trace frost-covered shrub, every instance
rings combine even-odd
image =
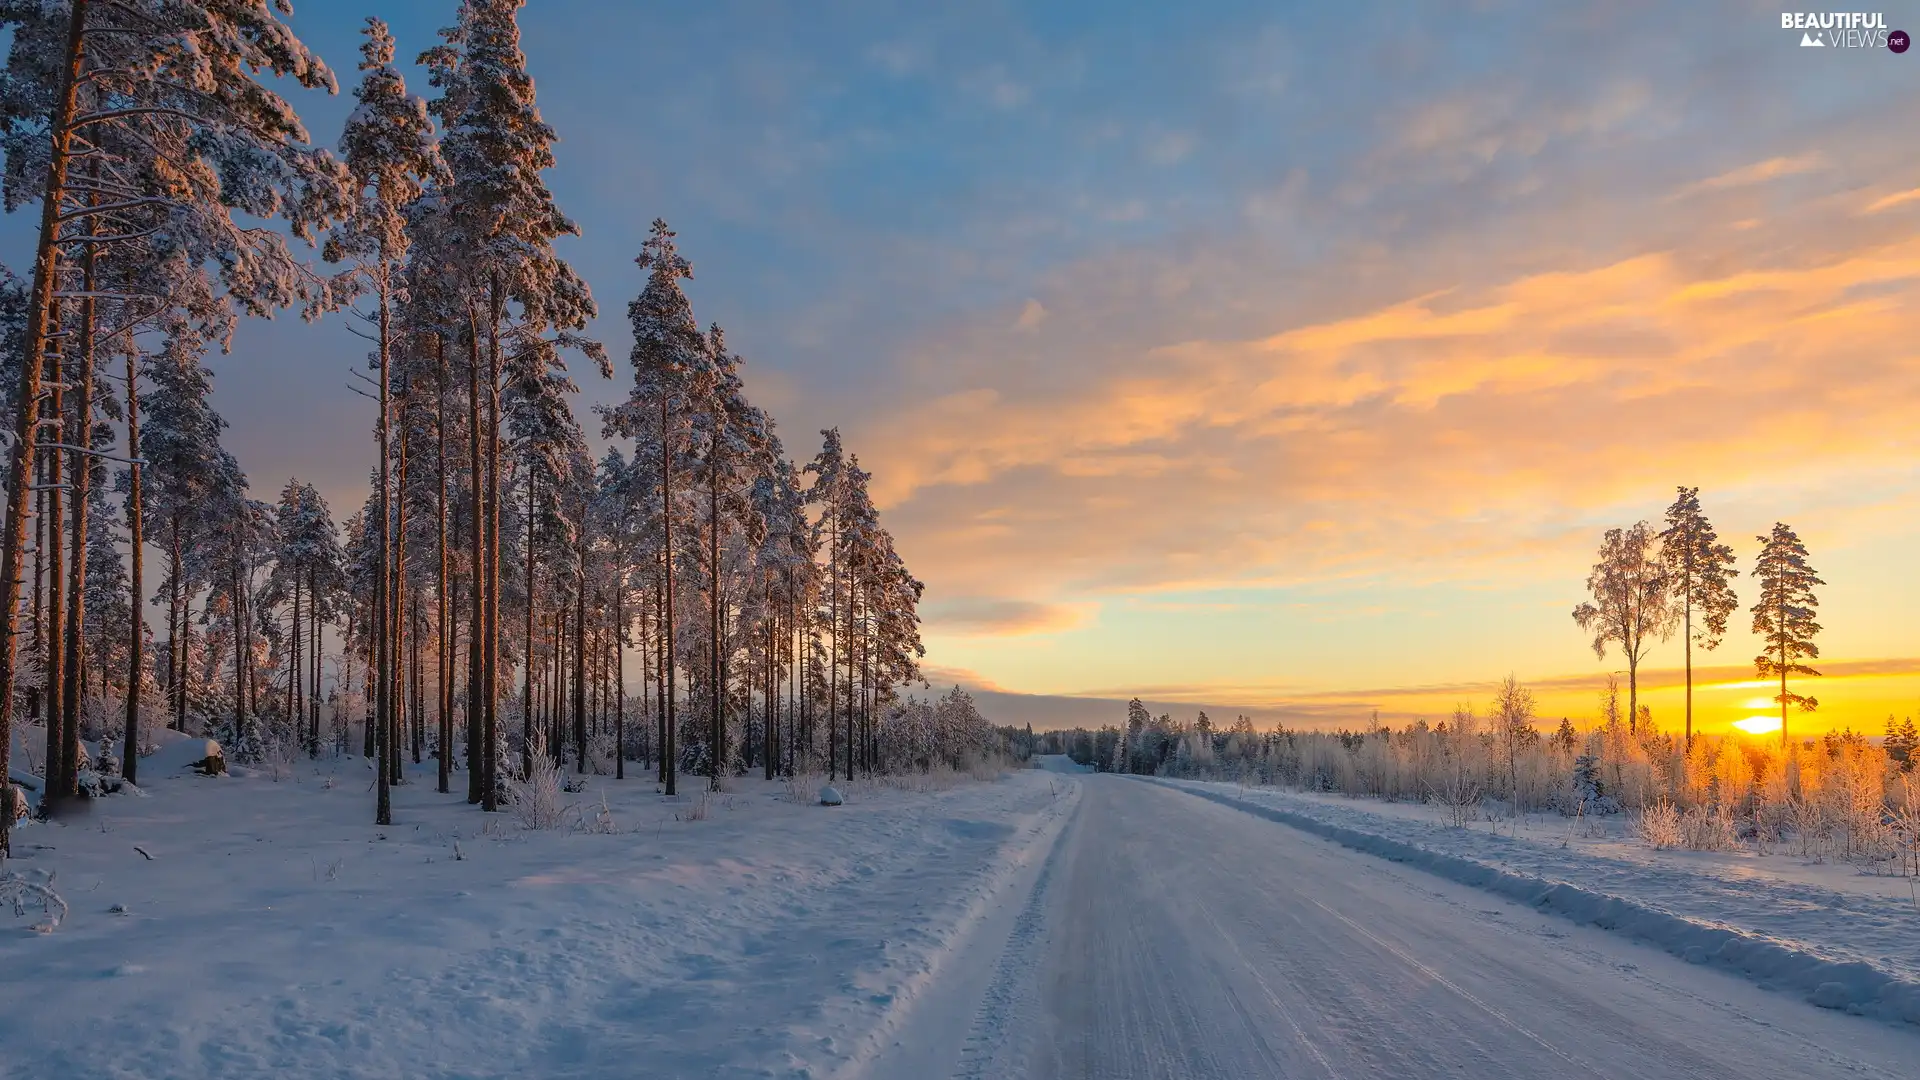
[[[1672,803],[1663,800],[1648,808],[1640,815],[1638,827],[1641,840],[1657,850],[1679,848],[1683,842],[1681,824],[1682,816]]]
[[[46,918],[32,927],[36,932],[49,933],[59,926],[68,913],[68,905],[53,888],[53,878],[50,873],[43,881],[35,881],[15,872],[0,873],[0,902],[11,906],[16,917],[26,916],[29,904],[39,904]]]
[[[595,775],[612,775],[614,771],[614,757],[616,750],[616,743],[614,732],[609,728],[604,728],[589,735],[587,750],[588,769]]]
[[[1732,814],[1725,805],[1710,806],[1697,806],[1687,809],[1681,816],[1679,823],[1681,845],[1691,851],[1725,851],[1735,849],[1740,845]]]
[[[529,752],[531,767],[525,780],[520,779],[517,770],[507,768],[505,781],[508,792],[508,805],[519,823],[528,830],[541,831],[560,829],[564,819],[563,778],[560,765],[547,751],[543,740],[536,739]]]

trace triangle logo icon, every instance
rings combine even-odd
[[[1801,47],[1824,47],[1824,41],[1811,35],[1810,33],[1803,33],[1803,39],[1801,43]]]

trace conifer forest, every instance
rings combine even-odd
[[[492,811],[542,753],[578,772],[648,770],[671,795],[683,776],[869,774],[885,766],[881,719],[919,675],[918,582],[900,558],[867,493],[869,474],[832,429],[811,454],[788,449],[771,416],[748,401],[722,326],[700,324],[681,286],[694,272],[671,227],[656,219],[628,285],[632,353],[619,359],[583,333],[598,301],[554,245],[581,230],[544,186],[558,134],[543,121],[518,41],[518,2],[472,1],[419,57],[431,85],[408,87],[387,24],[370,16],[353,78],[341,79],[264,4],[7,4],[13,35],[4,86],[7,209],[41,217],[34,262],[4,279],[8,445],[0,725],[44,736],[47,809],[71,798],[107,753],[130,783],[156,729],[213,737],[235,763],[352,752],[378,762],[377,822],[390,822],[389,785],[407,782],[406,763],[433,762],[436,789]],[[223,445],[205,357],[230,340],[237,320],[283,313],[351,321],[368,345],[360,385],[377,462],[362,505],[335,508],[299,478],[262,491]],[[341,133],[310,133],[278,89],[282,81],[351,95],[357,104]],[[626,401],[584,417],[572,405],[579,378],[632,381]]]

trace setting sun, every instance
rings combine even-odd
[[[1735,722],[1732,726],[1743,732],[1756,735],[1770,733],[1779,731],[1781,727],[1781,719],[1777,716],[1755,715]]]

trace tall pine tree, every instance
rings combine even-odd
[[[606,414],[607,434],[636,439],[635,466],[648,457],[657,478],[662,663],[658,738],[661,758],[659,778],[669,796],[677,792],[678,735],[675,645],[679,632],[675,614],[675,532],[680,520],[676,483],[690,453],[692,402],[695,380],[708,360],[707,345],[680,283],[692,277],[692,267],[677,251],[674,231],[657,218],[636,262],[648,275],[647,284],[627,308],[634,341],[629,357],[635,381],[627,401]],[[650,444],[651,456],[640,444]]]
[[[360,68],[365,74],[354,94],[358,102],[341,135],[340,148],[358,195],[352,215],[330,236],[325,253],[329,261],[353,261],[355,267],[339,282],[344,290],[371,294],[376,309],[366,317],[374,326],[379,415],[375,427],[379,468],[377,509],[373,524],[379,543],[379,576],[373,603],[376,751],[379,763],[375,822],[391,825],[390,779],[398,752],[392,739],[398,598],[393,594],[395,531],[390,478],[393,364],[395,348],[394,309],[398,296],[399,268],[409,246],[405,210],[441,172],[425,102],[409,94],[402,76],[394,66],[394,41],[384,21],[367,18]]]
[[[583,350],[610,376],[602,349],[576,334],[596,313],[588,286],[554,250],[554,240],[579,230],[557,207],[541,176],[554,162],[555,131],[541,118],[520,42],[517,14],[524,0],[466,0],[456,25],[442,32],[445,43],[421,55],[441,96],[429,105],[448,131],[441,148],[450,175],[445,191],[448,236],[463,250],[461,290],[466,303],[473,367],[486,373],[474,396],[485,400],[484,416],[474,422],[475,481],[474,661],[468,687],[479,695],[481,799],[484,810],[495,810],[505,777],[494,775],[499,753],[499,700],[504,674],[501,667],[502,392],[508,364],[556,366],[561,346]]]
[[[1800,661],[1820,657],[1814,638],[1823,627],[1814,619],[1819,602],[1812,588],[1825,584],[1810,566],[1805,546],[1789,526],[1777,522],[1769,535],[1755,538],[1763,545],[1753,574],[1759,585],[1759,599],[1752,608],[1752,632],[1764,640],[1764,651],[1755,657],[1756,673],[1761,680],[1778,676],[1780,689],[1774,700],[1781,706],[1781,740],[1783,748],[1788,745],[1788,719],[1790,708],[1810,713],[1818,707],[1818,699],[1788,691],[1789,675],[1816,677],[1821,673]]]
[[[1693,709],[1692,648],[1696,644],[1709,651],[1718,647],[1725,633],[1728,618],[1738,604],[1729,580],[1738,575],[1731,546],[1719,542],[1717,535],[1701,509],[1697,488],[1679,487],[1676,500],[1666,511],[1667,528],[1660,533],[1661,560],[1681,613],[1685,651],[1685,746],[1692,746]],[[1694,622],[1696,611],[1700,617],[1697,631]]]

